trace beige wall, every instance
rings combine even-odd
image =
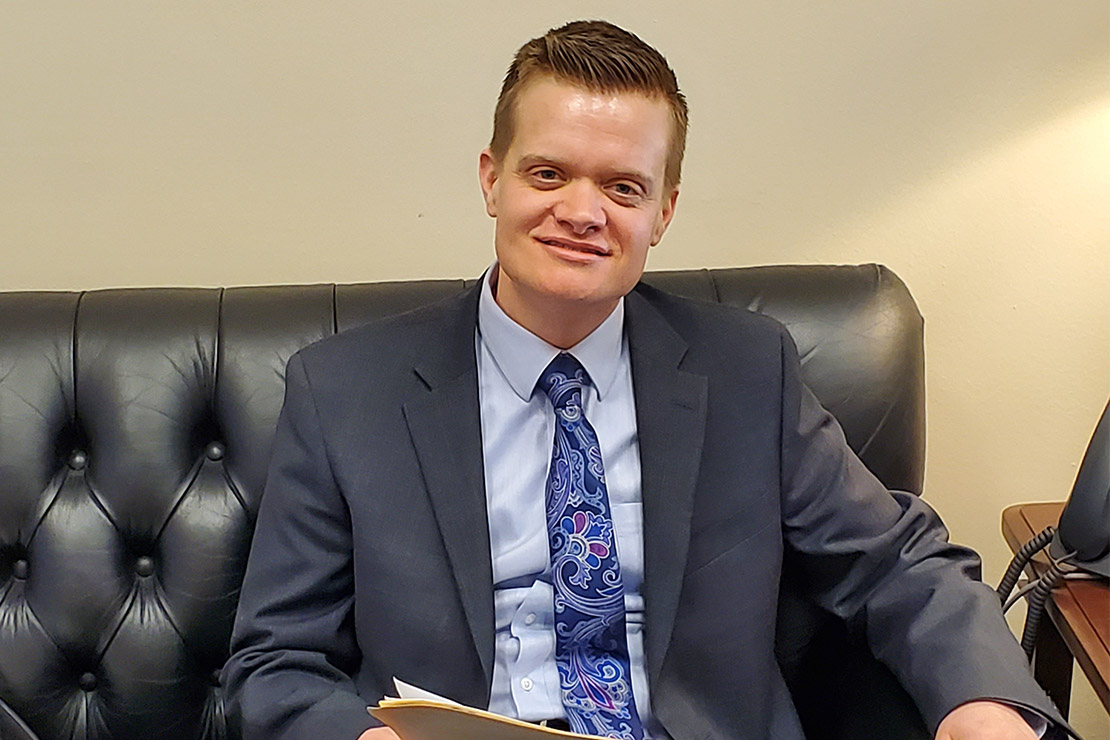
[[[689,152],[677,220],[649,266],[665,268],[788,262],[886,262],[907,280],[927,319],[929,446],[927,497],[945,516],[957,539],[983,551],[989,581],[998,580],[1008,553],[997,531],[1001,508],[1014,502],[1065,497],[1110,385],[1110,6],[1103,0],[856,2],[564,2],[349,2],[197,4],[13,2],[0,7],[0,289],[72,289],[130,285],[222,285],[477,275],[491,258],[491,227],[480,206],[475,170],[503,69],[519,42],[567,18],[604,16],[626,25],[660,47],[674,64],[693,108]]]

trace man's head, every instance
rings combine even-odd
[[[597,327],[642,277],[649,248],[660,241],[674,215],[685,124],[685,105],[663,57],[633,36],[604,22],[573,23],[525,45],[514,61],[499,102],[493,143],[481,154],[478,171],[488,214],[496,219],[495,240],[498,268],[494,275],[494,296],[501,308],[518,323],[555,346],[570,348]]]
[[[495,110],[493,135],[489,147],[495,158],[502,160],[516,131],[516,103],[522,90],[537,80],[547,78],[577,86],[596,93],[636,93],[665,102],[671,112],[672,128],[666,168],[666,185],[673,190],[679,184],[688,123],[687,103],[678,86],[674,72],[660,53],[633,34],[605,21],[574,21],[529,41],[519,49],[505,77]]]

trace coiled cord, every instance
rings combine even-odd
[[[1051,525],[1024,544],[1015,555],[1010,564],[996,591],[1002,604],[1006,603],[1011,592],[1018,581],[1024,568],[1035,554],[1045,548],[1051,541],[1056,531],[1056,527]]]
[[[1026,620],[1021,642],[1022,647],[1028,659],[1032,660],[1038,628],[1042,617],[1047,599],[1053,588],[1072,570],[1068,562],[1076,553],[1072,552],[1057,560],[1053,560],[1050,569],[1038,580],[1030,595]]]

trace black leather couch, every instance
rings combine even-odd
[[[464,281],[421,281],[376,284],[0,293],[0,738],[55,740],[212,739],[230,737],[217,672],[225,660],[232,620],[283,391],[285,362],[295,350],[326,335],[455,293]],[[887,486],[920,493],[924,462],[924,398],[922,320],[903,282],[882,266],[797,266],[649,273],[644,280],[678,294],[742,306],[774,316],[791,328],[803,358],[805,377],[820,399],[840,420],[853,447]],[[811,738],[927,738],[915,709],[890,674],[863,654],[846,628],[810,607],[794,588],[785,588],[780,607],[779,658]]]

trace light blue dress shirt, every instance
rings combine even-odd
[[[490,284],[496,265],[485,276],[479,304],[476,350],[487,505],[491,545],[496,633],[490,712],[531,721],[564,717],[555,652],[553,601],[544,494],[554,435],[554,413],[547,395],[535,387],[542,372],[560,351],[513,321],[495,302]],[[624,309],[623,299],[605,321],[570,351],[584,367],[593,382],[584,397],[584,410],[600,440],[625,594],[627,635],[636,707],[649,737],[662,735],[651,714],[643,647],[643,537],[639,453],[629,350],[623,331]]]

